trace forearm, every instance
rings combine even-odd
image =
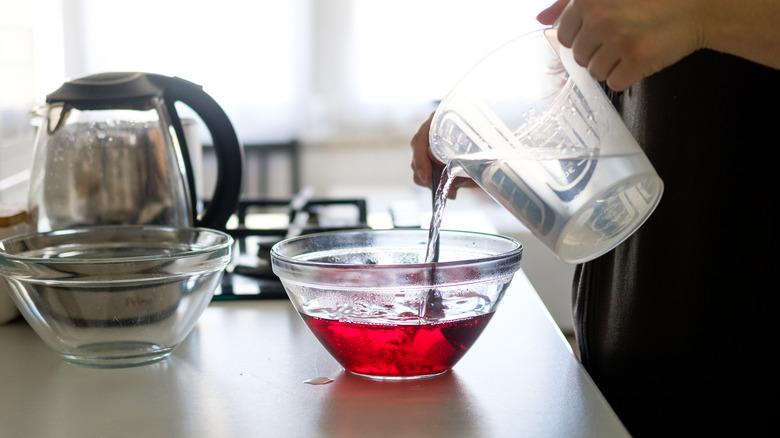
[[[741,57],[773,68],[780,69],[780,0],[695,0],[702,4],[701,10],[703,27],[703,47]]]

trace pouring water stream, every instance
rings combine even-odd
[[[433,163],[432,170],[431,193],[432,191],[432,215],[429,230],[429,238],[426,252],[425,263],[431,263],[431,269],[430,276],[432,284],[435,283],[436,269],[436,264],[439,260],[440,246],[440,242],[439,237],[443,213],[450,187],[454,178],[449,176],[447,168],[437,163]],[[428,294],[423,306],[419,308],[419,317],[423,318],[438,318],[443,316],[443,305],[440,292],[435,288],[428,290]]]
[[[441,218],[446,200],[444,188],[440,187],[444,178],[445,167],[437,163],[432,163],[431,191],[432,213],[429,230],[429,240],[426,255],[425,262],[428,263],[438,262],[440,249],[439,238],[439,233],[441,225]]]

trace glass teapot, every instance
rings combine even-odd
[[[41,231],[80,226],[115,224],[154,224],[180,226],[199,226],[224,230],[228,219],[237,207],[242,181],[243,151],[230,121],[220,106],[199,86],[183,79],[147,73],[125,72],[96,74],[67,82],[47,96],[46,103],[32,111],[39,119],[28,202],[31,222]],[[217,159],[216,191],[204,211],[197,212],[198,201],[194,176],[181,121],[174,106],[177,101],[186,104],[201,118],[211,134]]]

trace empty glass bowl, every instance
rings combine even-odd
[[[207,229],[133,225],[78,228],[17,236],[0,241],[0,270],[8,284],[12,298],[22,314],[45,343],[68,362],[93,367],[121,367],[149,363],[165,358],[186,338],[209,303],[231,257],[233,239],[225,233]]]
[[[271,249],[271,259],[274,272],[281,280],[295,308],[320,342],[347,371],[358,375],[379,379],[402,379],[434,376],[450,370],[475,342],[493,315],[520,264],[522,252],[520,243],[508,237],[460,231],[442,231],[440,238],[440,262],[424,263],[428,239],[428,230],[395,229],[334,232],[305,235],[280,242]]]

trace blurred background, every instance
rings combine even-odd
[[[367,198],[370,212],[385,212],[400,205],[412,211],[430,212],[430,191],[412,184],[409,140],[442,97],[473,64],[502,43],[539,27],[534,16],[553,0],[109,0],[0,0],[0,202],[26,202],[34,132],[28,111],[67,79],[107,71],[144,71],[182,77],[200,85],[225,109],[248,153],[243,191],[246,196],[288,197],[302,187],[312,187],[318,196],[354,196]],[[500,233],[518,237],[527,248],[523,266],[564,333],[570,331],[569,289],[573,267],[562,263],[532,239],[517,220],[479,192],[473,191],[448,204],[448,210],[473,210],[475,206],[487,212]],[[213,160],[204,131],[204,180],[199,192],[209,194],[213,188],[209,170]]]

